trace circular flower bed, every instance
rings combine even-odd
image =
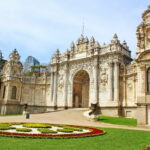
[[[70,125],[63,125],[39,123],[0,123],[0,136],[20,137],[35,138],[70,138],[85,137],[101,135],[105,133],[103,130],[95,128],[89,127],[78,126]]]

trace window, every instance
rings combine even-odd
[[[17,90],[16,86],[13,86],[12,89],[12,94],[11,99],[16,99],[16,94]]]
[[[147,92],[150,92],[150,67],[147,72]]]

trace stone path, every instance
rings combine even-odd
[[[76,125],[91,126],[98,127],[115,128],[129,129],[136,130],[141,130],[150,131],[150,126],[149,128],[139,127],[132,127],[119,125],[115,125],[103,123],[90,121],[86,118],[83,116],[83,112],[84,112],[88,109],[82,109],[78,108],[76,109],[71,109],[60,111],[46,113],[36,114],[32,114],[30,115],[30,119],[25,119],[25,116],[0,116],[0,122],[31,122],[46,123],[61,124]]]

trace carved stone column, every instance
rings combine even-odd
[[[145,74],[146,70],[145,65],[140,65],[138,69],[138,75],[137,73],[138,77],[137,76],[138,79],[137,88],[138,86],[137,91],[137,103],[145,103],[146,98],[145,100],[146,87],[145,84],[146,82],[145,77],[146,75]]]
[[[57,87],[58,73],[58,66],[55,66],[54,71],[54,81],[53,94],[53,101],[54,109],[57,109]]]
[[[94,96],[93,103],[96,103],[94,104],[99,103],[98,98],[98,91],[99,93],[98,86],[98,60],[96,57],[94,64],[93,77],[94,75]]]
[[[108,73],[108,100],[112,101],[113,99],[113,92],[112,94],[113,90],[113,80],[112,82],[113,78],[113,63],[111,62],[108,63],[109,68]]]
[[[53,97],[54,108],[56,109],[57,107],[57,81],[58,75],[57,71],[55,72],[54,73],[54,84]]]
[[[9,83],[8,83],[6,87],[6,91],[5,94],[6,92],[4,100],[6,102],[11,99],[11,93],[12,95],[11,91],[11,87]]]
[[[127,90],[126,83],[126,78],[124,73],[123,82],[123,102],[124,106],[127,106],[127,101],[126,96],[127,98],[126,91]]]
[[[53,91],[54,79],[54,74],[55,73],[51,72],[51,76],[50,87],[50,100],[53,101]]]
[[[68,104],[68,100],[67,102],[68,96],[68,65],[66,65],[64,69],[64,97],[63,98],[64,102],[64,106],[67,110]]]
[[[115,101],[119,101],[119,62],[115,62],[114,65],[114,99]]]

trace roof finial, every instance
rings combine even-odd
[[[84,36],[85,25],[84,22],[84,18],[83,16],[82,25],[82,35]]]
[[[3,58],[1,50],[0,51],[0,60],[4,59]]]

